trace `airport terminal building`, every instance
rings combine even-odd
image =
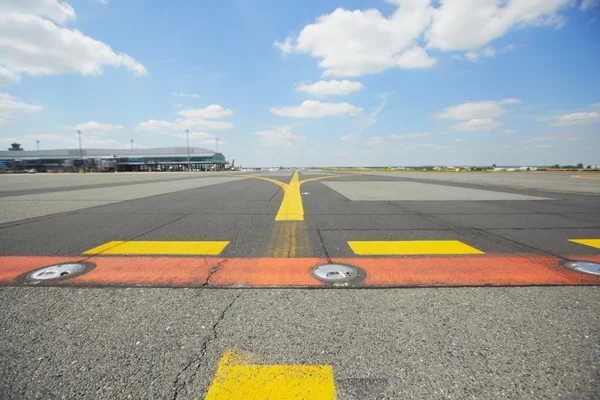
[[[113,171],[183,171],[188,169],[188,147],[174,147],[139,149],[62,149],[27,151],[23,150],[17,142],[7,151],[0,151],[0,164],[3,169],[18,170],[30,170],[34,169],[39,172],[50,171],[67,171],[84,170],[108,172]],[[190,147],[189,152],[190,170],[195,171],[207,171],[224,170],[226,163],[224,155],[204,148]]]

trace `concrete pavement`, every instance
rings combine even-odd
[[[547,174],[395,174],[358,175],[300,172],[295,186],[291,172],[260,173],[257,180],[247,174],[129,174],[105,175],[91,183],[75,175],[59,175],[53,187],[50,174],[43,188],[28,176],[10,177],[12,183],[0,190],[1,239],[0,276],[5,286],[1,288],[0,394],[2,398],[74,397],[99,398],[202,398],[209,393],[224,355],[231,351],[248,361],[236,368],[256,380],[261,366],[331,366],[335,391],[339,399],[412,398],[596,398],[600,393],[599,373],[600,345],[595,333],[600,328],[598,278],[559,268],[557,261],[569,258],[599,260],[600,250],[568,240],[600,238],[600,208],[597,195],[600,181]],[[155,242],[229,242],[219,256],[82,255],[112,241],[128,243]],[[366,285],[377,275],[391,286],[429,286],[424,288],[330,289],[306,274],[310,262],[344,260],[367,269]],[[92,272],[45,287],[25,287],[12,277],[47,264],[48,260],[76,260],[85,258],[98,264]],[[382,242],[394,244],[392,253],[421,242],[419,253],[356,255],[349,243],[359,241],[377,250]],[[218,289],[222,286],[253,286],[253,282],[271,282],[270,286],[293,286],[298,279],[327,289]],[[439,241],[452,250],[456,241],[484,254],[439,254]],[[28,202],[37,212],[14,208]],[[554,180],[564,180],[565,191]],[[66,206],[58,205],[67,193]],[[501,283],[501,287],[476,287]]]

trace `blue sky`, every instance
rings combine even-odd
[[[223,0],[218,2],[125,0],[22,0],[0,0],[0,69],[0,146],[6,147],[15,140],[34,150],[39,139],[41,149],[77,147],[76,129],[81,129],[84,148],[128,148],[133,138],[135,147],[185,146],[185,128],[190,130],[190,143],[195,146],[214,148],[219,137],[219,150],[242,165],[292,165],[303,166],[346,165],[533,165],[579,163],[600,165],[600,0],[419,0],[327,1]]]

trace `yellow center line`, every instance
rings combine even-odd
[[[275,219],[275,223],[265,256],[266,257],[288,258],[293,257],[311,257],[312,253],[306,225],[304,222],[304,211],[301,192],[300,188],[303,183],[342,176],[342,175],[323,176],[319,177],[311,178],[300,181],[298,172],[295,171],[289,184],[274,179],[257,176],[247,176],[250,178],[258,179],[270,182],[277,185],[283,189],[284,194],[283,199]]]

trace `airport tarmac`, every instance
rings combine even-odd
[[[564,268],[572,260],[600,261],[600,177],[592,173],[353,173],[280,171],[255,173],[157,173],[0,175],[0,297],[1,301],[0,398],[314,398],[321,399],[456,398],[597,398],[600,394],[600,310],[599,277]],[[84,273],[55,280],[32,280],[30,272],[46,266],[81,262],[92,267]],[[334,264],[359,268],[346,280],[325,282],[310,275],[314,268]]]

